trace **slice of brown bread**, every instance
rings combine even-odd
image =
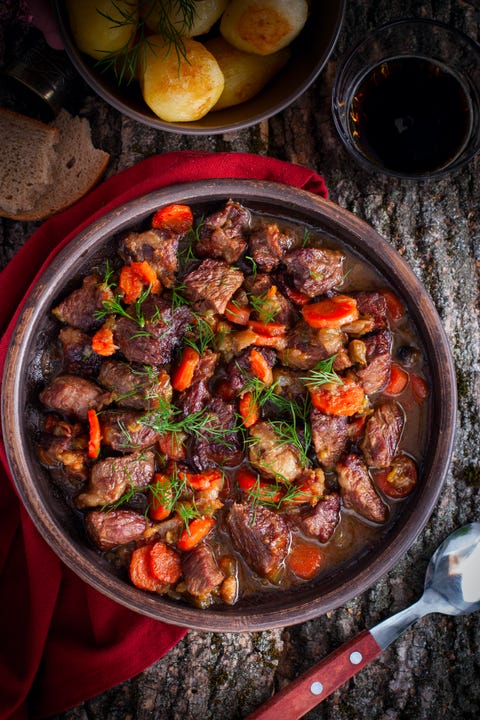
[[[59,132],[57,128],[19,114],[5,108],[0,108],[0,128],[1,146],[0,169],[0,206],[1,210],[14,215],[20,211],[32,208],[39,194],[46,190],[53,178],[53,168],[55,160],[54,147],[59,138]]]
[[[30,194],[28,206],[22,199],[23,206],[13,212],[5,206],[3,193],[0,193],[0,215],[19,220],[42,220],[66,208],[74,203],[90,190],[100,179],[105,171],[109,158],[109,154],[96,148],[92,145],[90,126],[87,118],[73,117],[63,109],[52,125],[46,126],[55,133],[57,140],[51,151],[50,181],[37,186],[37,191],[34,195]],[[17,161],[24,169],[30,162],[29,157],[33,138],[26,136],[21,147]]]

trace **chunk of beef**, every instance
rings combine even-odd
[[[193,438],[191,449],[191,458],[193,463],[198,470],[203,470],[220,465],[232,466],[238,463],[241,457],[240,441],[237,433],[233,430],[235,426],[235,411],[233,405],[223,400],[219,397],[215,397],[208,405],[206,409],[206,417],[209,418],[200,432]]]
[[[99,382],[106,388],[112,391],[114,399],[119,406],[148,410],[157,407],[160,399],[170,402],[172,395],[172,390],[169,374],[162,370],[157,370],[147,366],[135,365],[131,366],[126,363],[112,359],[106,359],[101,366],[98,377]]]
[[[92,274],[84,278],[81,288],[76,289],[55,307],[52,312],[57,319],[66,324],[87,332],[95,330],[102,324],[102,320],[95,319],[95,312],[103,309],[103,301],[106,296],[106,291],[105,286],[98,275]]]
[[[231,507],[227,517],[227,524],[234,546],[253,570],[263,577],[272,578],[277,574],[288,552],[290,544],[290,531],[284,518],[280,515],[262,505],[254,506],[247,503],[235,503]]]
[[[294,244],[295,238],[290,234],[281,231],[276,223],[270,223],[260,227],[252,232],[249,238],[249,243],[250,253],[258,267],[263,271],[268,273],[278,266],[285,252]]]
[[[332,492],[317,502],[313,508],[302,508],[299,513],[295,517],[295,522],[304,534],[314,537],[324,543],[328,541],[332,535],[340,519],[340,497],[338,493]]]
[[[196,268],[188,273],[184,278],[185,294],[195,305],[200,310],[212,310],[217,313],[223,314],[229,301],[233,295],[241,286],[244,278],[243,273],[223,261],[212,259],[206,259]]]
[[[112,400],[111,393],[105,391],[92,381],[76,375],[64,374],[55,377],[39,394],[40,401],[48,408],[63,414],[68,417],[85,420],[89,409],[100,410]]]
[[[37,448],[37,453],[41,463],[50,468],[61,468],[68,477],[75,481],[83,481],[87,479],[88,475],[87,450],[88,440],[82,423],[69,423],[54,415],[48,415],[45,421],[44,430]]]
[[[178,267],[178,255],[179,235],[163,229],[151,229],[140,233],[132,232],[123,239],[120,245],[120,253],[127,263],[148,261],[155,270],[158,278],[164,287],[171,288],[175,283]]]
[[[286,348],[278,351],[278,355],[283,365],[304,370],[313,368],[321,361],[331,356],[321,341],[317,330],[311,327],[302,319],[287,333]]]
[[[378,523],[384,523],[388,516],[388,508],[377,493],[368,472],[367,466],[361,457],[355,454],[351,453],[336,465],[337,476],[343,503],[346,508],[352,509],[367,520]]]
[[[212,550],[203,542],[198,545],[182,558],[182,570],[187,590],[192,595],[196,597],[203,597],[207,595],[220,585],[224,578],[224,575],[219,568],[214,557]]]
[[[185,416],[200,411],[211,398],[209,387],[209,381],[213,375],[220,354],[206,350],[200,358],[199,362],[195,370],[192,383],[186,390],[180,393],[177,404],[182,410]]]
[[[206,257],[224,260],[230,264],[235,263],[241,256],[247,247],[245,235],[250,226],[251,218],[250,211],[239,203],[229,200],[222,209],[206,218],[199,228],[199,241],[195,247],[196,254],[200,257]]]
[[[388,329],[387,303],[384,296],[378,292],[374,291],[362,291],[355,295],[357,306],[360,316],[370,316],[373,320],[373,325],[371,328],[372,331]]]
[[[107,447],[119,452],[126,453],[136,450],[141,450],[149,447],[156,443],[160,437],[160,433],[146,424],[147,420],[143,412],[126,410],[118,411],[113,410],[102,413],[100,417],[100,422],[102,434],[102,444]],[[141,422],[142,418],[146,421]]]
[[[85,517],[85,528],[93,544],[99,549],[104,551],[131,542],[143,539],[147,526],[147,521],[144,515],[132,510],[124,509],[117,509],[109,511],[92,510],[87,513]]]
[[[302,472],[303,468],[299,449],[294,445],[285,441],[276,430],[274,422],[259,421],[249,429],[249,459],[252,465],[265,477],[277,479],[281,481],[294,481]]]
[[[364,437],[360,444],[363,454],[368,465],[375,468],[384,468],[390,466],[398,445],[403,429],[405,420],[402,408],[396,402],[391,401],[383,403],[376,407],[373,414],[367,419]]]
[[[383,389],[389,380],[392,359],[391,352],[391,333],[387,330],[383,330],[364,337],[363,341],[365,345],[366,357],[366,366],[357,371],[357,375],[364,389],[367,394],[372,394]]]
[[[252,318],[260,321],[266,323],[272,322],[284,324],[288,326],[293,324],[297,319],[297,313],[293,304],[279,290],[277,286],[273,283],[270,275],[258,274],[254,282],[248,277],[249,282],[245,281],[244,286],[247,290],[251,298],[251,304],[253,308],[252,314]]]
[[[273,276],[267,273],[260,273],[258,272],[254,274],[246,276],[243,285],[244,288],[248,294],[253,295],[257,297],[266,296],[273,286],[274,285]]]
[[[192,318],[191,311],[185,306],[173,307],[164,300],[150,295],[140,308],[145,321],[142,327],[135,321],[127,317],[121,317],[117,319],[114,330],[114,340],[129,361],[147,365],[162,365],[171,361],[173,351],[180,342]],[[135,317],[135,311],[132,307],[127,309],[131,316]]]
[[[340,251],[323,248],[306,247],[308,248],[298,248],[285,255],[283,262],[287,269],[291,274],[295,289],[311,297],[322,295],[341,283],[343,275],[343,265],[345,257]]]
[[[310,417],[313,443],[318,460],[325,469],[331,469],[340,458],[347,448],[349,440],[349,428],[347,416],[331,415],[325,414],[313,407]]]
[[[134,453],[120,457],[111,457],[97,462],[93,465],[88,485],[84,491],[77,496],[76,501],[77,507],[81,508],[102,506],[116,502],[129,488],[137,488],[146,487],[153,477],[155,468],[154,464],[155,460],[153,453],[147,451]]]
[[[62,347],[64,371],[69,374],[75,374],[80,373],[83,375],[96,376],[101,363],[102,359],[98,354],[93,351],[91,337],[79,329],[69,326],[60,329],[59,337]]]

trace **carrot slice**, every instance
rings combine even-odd
[[[97,413],[94,409],[89,409],[87,412],[87,418],[89,425],[89,437],[87,454],[89,458],[96,459],[99,455],[101,443],[101,429]]]
[[[309,305],[305,305],[302,309],[302,314],[307,323],[312,327],[317,328],[336,328],[353,321],[359,317],[356,300],[352,297],[340,294],[329,298],[325,298],[315,303]]]
[[[255,333],[255,337],[254,338],[252,344],[259,346],[271,347],[278,350],[282,350],[286,348],[287,344],[287,340],[285,335],[275,336],[271,336],[263,335]]]
[[[145,286],[150,286],[152,293],[157,293],[161,290],[160,282],[157,277],[155,269],[145,260],[140,262],[133,262],[129,265],[123,266],[120,272],[119,281],[119,287],[122,291],[124,295],[123,299],[126,304],[130,304],[138,300],[144,290]]]
[[[122,267],[119,278],[119,287],[123,294],[123,299],[126,304],[130,304],[136,301],[140,296],[143,290],[143,283],[141,278],[130,265]]]
[[[315,408],[327,414],[345,416],[350,416],[355,414],[361,410],[364,404],[365,398],[365,394],[363,388],[354,381],[346,379],[343,385],[332,383],[326,383],[318,387],[310,386],[309,389],[312,403]]]
[[[155,473],[153,481],[153,488],[149,493],[149,503],[148,514],[151,519],[161,521],[169,517],[172,511],[171,503],[173,496],[171,481],[167,476],[160,473]]]
[[[250,320],[248,323],[248,327],[256,333],[270,337],[276,337],[284,335],[286,331],[286,325],[284,324],[271,322],[269,323],[265,323],[258,321]]]
[[[248,428],[255,424],[259,418],[259,409],[258,404],[252,394],[253,393],[246,391],[239,400],[239,410],[244,426]]]
[[[256,348],[252,348],[249,355],[249,358],[252,371],[257,378],[266,385],[269,386],[273,383],[273,374],[272,369],[262,354]]]
[[[280,502],[282,494],[280,489],[276,486],[262,479],[256,474],[246,468],[240,468],[237,473],[237,482],[240,489],[246,493],[252,494],[261,501],[275,503]]]
[[[149,558],[151,572],[156,579],[162,583],[172,584],[178,582],[182,574],[180,555],[171,547],[162,541],[158,541],[151,546]]]
[[[429,390],[427,382],[419,375],[410,372],[410,382],[414,399],[420,404],[425,401],[429,394]]]
[[[201,542],[208,534],[214,526],[215,522],[214,518],[208,517],[201,517],[190,522],[188,527],[183,532],[176,546],[181,550],[186,551],[191,549]]]
[[[131,582],[140,589],[155,592],[161,592],[164,588],[164,583],[160,582],[152,573],[150,559],[151,545],[145,545],[133,550],[129,567],[129,574]]]
[[[221,471],[215,468],[205,470],[198,473],[185,473],[185,478],[187,483],[192,489],[201,491],[211,489],[216,483],[223,483],[223,475]]]
[[[299,306],[303,306],[307,304],[311,301],[311,298],[307,295],[294,289],[289,287],[290,286],[285,286],[283,289],[288,298],[293,302]]]
[[[224,313],[227,320],[239,325],[246,325],[248,324],[251,311],[250,308],[236,305],[233,301],[228,302]]]
[[[401,366],[396,363],[392,363],[390,373],[390,378],[384,392],[390,395],[399,395],[405,388],[409,379],[409,374]]]
[[[107,357],[112,355],[120,348],[114,343],[113,332],[110,328],[103,326],[92,336],[92,349],[99,355]]]
[[[151,291],[154,295],[159,292],[161,288],[159,278],[158,280],[157,274],[153,266],[145,260],[140,262],[132,262],[130,266],[139,277],[143,280],[144,284],[151,286]]]
[[[287,561],[288,567],[296,576],[307,580],[312,578],[317,574],[321,567],[323,560],[322,549],[311,543],[297,541],[292,547],[288,556]]]
[[[392,322],[397,322],[403,318],[405,314],[405,308],[401,300],[394,292],[390,290],[385,289],[380,291],[380,293],[384,298],[386,302],[387,309],[387,313],[389,318]]]
[[[159,229],[166,228],[178,233],[186,233],[193,225],[193,212],[189,206],[180,204],[170,204],[158,210],[154,215],[152,221],[152,228]]]
[[[189,346],[186,346],[183,351],[181,361],[174,371],[171,378],[172,386],[176,391],[183,391],[190,387],[193,380],[194,373],[200,359],[199,353],[193,348]]]

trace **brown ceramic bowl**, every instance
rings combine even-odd
[[[127,87],[119,88],[113,75],[101,73],[93,60],[79,51],[73,40],[64,3],[56,0],[53,2],[59,30],[68,56],[79,73],[97,94],[116,109],[135,120],[164,131],[194,135],[208,135],[236,131],[249,127],[280,112],[295,101],[313,82],[322,70],[332,53],[342,25],[346,0],[327,0],[312,3],[309,19],[302,32],[292,44],[292,56],[286,66],[268,84],[260,93],[250,100],[236,106],[208,114],[196,122],[166,122],[157,117],[144,102],[138,85],[135,81]]]
[[[59,557],[84,580],[112,599],[136,611],[160,620],[196,629],[223,631],[250,631],[285,626],[305,621],[340,606],[369,587],[390,570],[407,551],[427,522],[441,492],[453,446],[456,411],[455,375],[448,345],[439,317],[425,289],[397,252],[367,224],[337,205],[306,192],[274,183],[245,180],[213,180],[173,186],[136,199],[110,213],[83,231],[56,257],[37,283],[21,312],[8,355],[4,379],[3,408],[4,439],[12,472],[20,495],[37,528]],[[421,481],[392,522],[381,528],[377,540],[359,556],[353,557],[320,581],[303,585],[294,590],[265,595],[261,603],[242,603],[222,609],[199,609],[136,589],[118,576],[102,557],[87,545],[78,519],[54,491],[48,473],[39,464],[34,447],[38,410],[36,398],[42,381],[41,353],[57,329],[49,311],[60,298],[79,285],[82,277],[97,261],[111,252],[116,238],[127,231],[141,227],[158,207],[174,202],[185,202],[193,207],[198,216],[216,209],[230,197],[243,203],[253,210],[307,225],[330,234],[335,242],[374,267],[384,281],[392,285],[407,307],[428,360],[431,386],[429,415]]]

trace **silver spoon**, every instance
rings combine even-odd
[[[434,553],[427,568],[423,595],[416,603],[380,623],[373,628],[362,632],[301,675],[246,718],[246,720],[297,720],[314,707],[373,660],[416,621],[427,614],[436,612],[451,615],[466,614],[480,609],[480,522],[473,522],[458,529],[445,539]]]

